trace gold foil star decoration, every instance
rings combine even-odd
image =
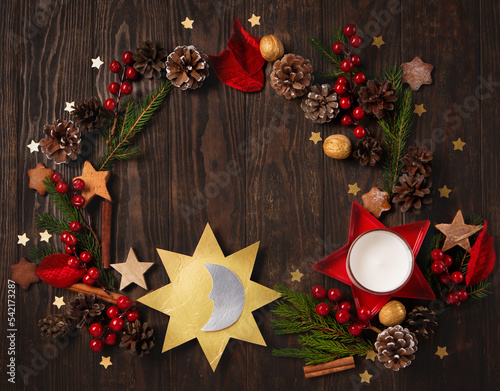
[[[145,281],[144,274],[154,263],[152,262],[139,262],[132,248],[130,248],[127,260],[123,263],[111,264],[111,267],[118,271],[122,276],[119,289],[122,290],[130,284],[134,283],[143,288],[147,290],[147,285]]]
[[[423,104],[417,105],[416,103],[415,106],[415,110],[412,112],[418,114],[418,115],[420,118],[422,114],[426,112],[426,111],[423,106]]]
[[[211,228],[207,225],[193,255],[189,256],[161,249],[157,249],[171,283],[141,297],[138,301],[169,316],[170,317],[162,351],[165,352],[182,344],[196,338],[209,362],[211,367],[215,371],[230,338],[233,338],[260,345],[266,345],[253,316],[252,312],[280,297],[278,292],[250,280],[258,249],[258,242],[226,257],[223,253]],[[215,314],[233,313],[235,308],[233,298],[238,297],[244,292],[244,303],[237,313],[238,317],[229,325],[209,331],[202,330],[213,320]],[[226,276],[236,279],[236,285],[231,282]],[[220,273],[216,276],[211,270],[216,270]],[[223,296],[217,295],[223,292]]]
[[[23,233],[23,235],[18,235],[18,240],[17,244],[23,244],[21,245],[26,246],[27,242],[30,240],[26,235],[26,233]]]
[[[252,13],[252,15],[250,19],[247,20],[251,23],[251,27],[254,27],[256,25],[260,25],[260,16],[256,16],[256,15]]]
[[[92,165],[89,161],[85,161],[81,177],[76,177],[81,179],[85,182],[85,186],[82,191],[82,195],[85,199],[84,207],[86,207],[91,200],[96,196],[99,196],[111,202],[111,198],[107,189],[106,185],[109,179],[110,173],[109,171],[96,171]]]
[[[377,358],[377,353],[375,351],[371,350],[366,354],[365,358],[368,360],[376,361],[375,360],[376,356]]]
[[[64,111],[66,111],[70,113],[72,113],[75,109],[75,103],[74,101],[72,102],[67,102],[65,103],[66,107],[65,107]]]
[[[376,37],[374,35],[372,45],[377,46],[378,50],[385,43],[382,38],[382,36]]]
[[[449,194],[450,194],[452,190],[446,187],[448,186],[444,185],[443,187],[438,189],[438,190],[440,194],[440,198],[444,197],[445,198],[449,198]]]
[[[295,281],[300,282],[304,274],[299,271],[299,269],[297,269],[293,272],[291,272],[292,278],[292,282]]]
[[[309,140],[314,142],[315,146],[319,141],[322,141],[322,139],[320,135],[320,132],[311,132],[311,138],[310,136]]]
[[[417,56],[411,62],[403,63],[401,66],[403,70],[402,82],[409,84],[411,89],[415,91],[419,89],[421,85],[426,84],[431,84],[432,80],[431,73],[434,65],[430,64],[424,63],[421,58]]]
[[[442,232],[446,237],[445,241],[443,245],[442,251],[446,251],[457,245],[461,247],[465,250],[469,252],[471,251],[470,243],[468,238],[474,234],[480,231],[483,227],[482,225],[469,225],[465,224],[463,217],[462,211],[460,209],[455,216],[451,224],[439,224],[435,225],[436,229]]]
[[[104,366],[105,370],[106,369],[110,366],[113,365],[111,361],[110,360],[110,356],[107,357],[101,356],[101,360],[100,365]]]
[[[434,354],[440,357],[440,359],[442,359],[449,354],[447,352],[446,350],[446,346],[444,347],[440,347],[438,346],[437,352]]]
[[[102,65],[104,64],[103,60],[102,62],[99,55],[97,58],[93,59],[91,59],[92,63],[92,68],[100,69],[101,65]]]
[[[452,143],[454,146],[454,150],[458,150],[463,151],[463,147],[467,144],[460,139],[462,138],[458,138],[457,140],[452,142]]]
[[[57,306],[58,310],[59,309],[63,306],[65,305],[64,298],[65,297],[61,297],[55,296],[55,299],[53,303],[52,304],[56,306]]]
[[[355,183],[351,185],[350,184],[348,185],[349,189],[348,194],[353,194],[355,197],[357,194],[361,189],[359,188],[357,183]]]
[[[41,232],[39,233],[41,238],[40,241],[44,241],[48,243],[50,238],[53,236],[48,232],[48,230],[43,231],[45,232]]]
[[[362,374],[359,374],[359,375],[361,379],[361,383],[370,383],[370,380],[373,375],[370,375],[366,369]]]
[[[39,143],[38,143],[33,140],[31,140],[31,143],[26,146],[30,149],[30,153],[37,152],[39,151]]]
[[[185,29],[193,29],[193,26],[194,20],[190,20],[187,16],[184,21],[180,23],[184,26]]]

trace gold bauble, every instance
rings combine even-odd
[[[379,313],[379,319],[380,323],[386,326],[390,327],[398,325],[404,321],[406,317],[406,310],[404,305],[400,302],[396,300],[392,300],[383,306]]]
[[[262,37],[260,41],[260,51],[263,58],[267,61],[272,62],[277,60],[283,57],[284,53],[284,48],[283,44],[279,38],[274,35],[267,35]]]
[[[346,136],[339,134],[335,134],[326,138],[323,144],[323,148],[326,155],[332,158],[337,159],[344,159],[350,156],[352,149],[350,140]]]

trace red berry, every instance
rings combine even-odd
[[[353,66],[352,62],[348,59],[345,59],[341,61],[340,67],[343,72],[351,72],[353,68]]]
[[[120,84],[116,82],[113,82],[108,85],[108,91],[112,94],[117,95],[119,92],[120,88]]]
[[[442,261],[444,257],[444,253],[443,251],[439,249],[436,249],[431,252],[431,257],[433,261]]]
[[[130,51],[125,51],[122,55],[122,61],[126,64],[132,64],[134,62],[133,57],[133,53]]]
[[[332,301],[336,302],[342,297],[340,289],[337,288],[333,288],[328,291],[328,298]]]
[[[352,55],[351,57],[351,61],[354,67],[356,67],[360,65],[361,64],[361,60],[359,56],[357,55]]]
[[[104,108],[109,111],[114,111],[116,108],[116,101],[112,98],[108,98],[104,103]]]
[[[72,185],[75,190],[80,191],[84,189],[85,187],[85,183],[82,179],[78,178],[74,178],[72,182]]]
[[[52,173],[51,178],[50,176],[52,182],[57,183],[61,181],[63,179],[61,174],[57,172],[53,172],[55,173]]]
[[[444,272],[445,268],[444,264],[440,261],[436,261],[432,263],[431,267],[431,271],[436,274],[440,274]]]
[[[115,318],[112,318],[109,325],[111,329],[115,331],[121,331],[124,325],[124,321],[121,318],[117,317],[113,317]]]
[[[85,203],[85,198],[81,195],[75,195],[71,198],[71,202],[73,206],[78,207],[82,207]]]
[[[77,239],[75,235],[70,233],[69,234],[67,237],[65,244],[66,244],[71,247],[74,247],[77,243]]]
[[[117,306],[110,306],[107,310],[107,314],[108,318],[112,319],[113,318],[117,317],[119,315],[120,311]]]
[[[87,263],[91,261],[92,259],[92,254],[90,252],[86,251],[82,251],[80,254],[80,260],[85,263]]]
[[[351,304],[347,301],[343,301],[345,302],[340,303],[340,309],[345,310],[349,312],[352,308]]]
[[[342,109],[346,110],[350,108],[351,106],[351,101],[349,97],[342,97],[339,102],[340,105]]]
[[[60,239],[63,243],[67,244],[68,238],[70,234],[70,233],[66,231],[64,232],[60,235]]]
[[[138,74],[137,70],[133,67],[128,67],[126,71],[126,77],[131,80],[135,80],[137,78]]]
[[[457,292],[459,301],[462,302],[466,300],[467,300],[468,296],[468,292],[464,289],[462,289]]]
[[[464,277],[462,273],[458,271],[454,272],[453,272],[450,277],[452,282],[456,284],[460,284],[463,281]]]
[[[365,137],[366,136],[366,132],[365,128],[359,126],[355,128],[353,133],[356,138],[361,139]]]
[[[357,36],[358,35],[353,35],[350,39],[350,45],[355,48],[361,47],[362,41],[361,37]]]
[[[62,181],[61,181],[57,183],[56,187],[56,191],[61,194],[66,194],[69,190],[69,186],[66,182]]]
[[[65,248],[66,255],[67,254],[71,255],[73,254],[73,250],[70,246],[66,245]]]
[[[129,95],[132,91],[133,90],[132,85],[130,82],[125,82],[121,85],[120,90],[123,95]]]
[[[135,320],[139,319],[139,312],[136,310],[132,310],[127,313],[127,320],[132,323],[136,321]]]
[[[119,61],[115,61],[117,60],[110,62],[109,69],[114,73],[119,73],[121,71],[122,67],[122,66]]]
[[[362,325],[358,323],[352,323],[349,327],[348,329],[350,334],[354,336],[360,335],[363,329],[363,325]]]
[[[340,95],[342,95],[346,93],[347,92],[347,88],[345,84],[337,83],[335,86],[335,92]]]
[[[453,262],[453,258],[449,255],[445,255],[443,259],[443,262],[446,267],[448,267],[452,266],[454,261]]]
[[[338,311],[337,312],[335,316],[336,319],[339,323],[344,324],[348,322],[350,318],[350,315],[348,311],[342,309]]]
[[[348,81],[346,77],[342,76],[338,78],[336,84],[347,84]]]
[[[364,112],[362,108],[361,107],[357,107],[353,110],[353,114],[354,118],[358,119],[362,119],[364,116]]]
[[[132,303],[130,299],[126,296],[120,296],[117,300],[117,304],[118,308],[124,311],[128,310],[130,307]]]
[[[67,265],[71,268],[76,269],[80,267],[80,261],[77,257],[71,256],[73,257],[69,257],[67,261]]]
[[[351,116],[347,114],[343,116],[342,116],[341,120],[341,124],[345,126],[349,126],[352,125],[353,122]]]
[[[451,305],[454,305],[459,303],[459,294],[456,292],[451,292],[447,294],[446,298],[446,302]]]
[[[356,84],[362,84],[366,81],[366,77],[364,73],[362,72],[357,72],[353,79]]]
[[[343,30],[344,34],[346,37],[350,37],[356,34],[356,27],[352,24],[347,24],[344,28]]]
[[[368,322],[371,318],[371,311],[369,308],[365,307],[360,307],[358,310],[358,316],[360,320],[364,322]]]
[[[97,280],[98,279],[100,274],[99,270],[95,267],[90,267],[87,272],[90,277],[95,280]]]
[[[83,276],[83,280],[82,278],[84,284],[89,285],[89,286],[94,284],[95,283],[95,279],[91,278],[92,277],[88,274],[87,274]]]
[[[94,352],[100,352],[103,348],[103,342],[99,339],[92,339],[90,343],[90,349]]]
[[[326,290],[323,286],[317,285],[315,285],[312,289],[312,295],[318,299],[322,299],[326,297]]]
[[[70,223],[69,227],[72,232],[79,232],[81,230],[82,226],[79,222],[75,221],[74,221]]]
[[[98,338],[103,334],[104,328],[101,324],[97,323],[93,323],[89,328],[89,332],[93,337]]]
[[[450,283],[451,280],[449,275],[447,273],[443,273],[439,275],[439,279],[441,283],[445,285]]]
[[[104,339],[104,342],[108,345],[114,345],[117,341],[117,337],[116,333],[112,332],[108,332],[110,333],[107,333]]]
[[[329,314],[330,310],[330,307],[325,303],[319,303],[316,307],[316,313],[321,316],[325,316]]]
[[[342,54],[344,50],[344,44],[341,42],[336,42],[332,47],[333,52],[338,55]]]

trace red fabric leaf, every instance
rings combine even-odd
[[[484,220],[484,227],[478,236],[470,252],[470,259],[468,263],[468,270],[465,278],[467,286],[477,284],[486,278],[492,271],[496,260],[496,256],[494,248],[494,239],[487,232],[487,222]]]
[[[66,254],[54,254],[48,256],[41,261],[35,272],[40,278],[43,281],[50,285],[63,288],[78,282],[86,274],[86,270],[82,268],[80,269],[72,269],[67,265],[67,261],[70,256]]]
[[[235,19],[233,25],[233,33],[227,44],[228,50],[224,50],[220,55],[209,55],[209,60],[213,69],[220,81],[229,86],[236,89],[247,92],[253,92],[261,90],[264,84],[264,73],[262,69],[265,62],[260,52],[260,38],[253,35],[244,30],[239,20]]]

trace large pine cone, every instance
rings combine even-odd
[[[398,325],[393,327],[389,327],[379,334],[375,343],[375,347],[378,353],[377,358],[387,368],[397,371],[401,368],[408,366],[415,357],[415,353],[418,349],[417,347],[418,341],[414,333],[410,332],[407,328]]]
[[[363,139],[358,141],[355,149],[353,153],[354,158],[357,159],[362,166],[366,166],[368,164],[372,166],[376,165],[381,159],[383,153],[383,149],[380,143],[376,138],[372,137],[366,137]]]
[[[426,177],[430,176],[432,172],[432,165],[433,155],[431,151],[428,151],[426,147],[421,147],[409,146],[407,154],[400,160],[404,165],[402,172],[407,173],[412,176],[415,176],[416,174],[420,174]]]
[[[100,129],[104,124],[107,118],[107,114],[103,107],[101,103],[97,98],[94,97],[85,102],[79,102],[75,105],[75,109],[71,113],[74,121],[78,126],[81,131],[86,130],[90,132],[96,129]]]
[[[122,336],[121,338],[120,347],[124,348],[133,355],[140,357],[144,354],[147,354],[154,345],[154,331],[147,322],[142,324],[138,319],[133,323],[127,321],[124,327]]]
[[[310,92],[303,99],[301,103],[301,107],[305,113],[305,117],[315,122],[320,124],[329,122],[336,117],[339,111],[338,95],[337,94],[332,86],[328,84],[318,85],[312,85]]]
[[[399,179],[400,184],[395,186],[392,190],[395,196],[393,197],[392,202],[396,204],[401,204],[401,212],[405,212],[413,208],[415,212],[419,213],[423,203],[424,204],[429,204],[433,201],[430,195],[432,183],[426,179],[423,175],[419,175],[412,177],[407,174],[403,174]]]
[[[209,69],[208,56],[197,50],[194,46],[190,45],[191,46],[177,46],[173,52],[169,54],[166,62],[167,78],[176,86],[182,90],[199,88],[209,74]]]
[[[48,159],[53,159],[56,164],[65,163],[71,160],[75,160],[80,152],[81,144],[81,131],[75,126],[73,122],[59,119],[52,124],[48,124],[44,126],[43,131],[46,137],[39,141],[42,151]]]
[[[76,299],[70,303],[70,307],[67,311],[67,315],[77,323],[77,327],[80,328],[84,326],[84,325],[89,326],[93,323],[102,321],[104,317],[102,313],[106,306],[102,303],[97,302],[95,294],[90,294],[86,297],[83,293],[79,292]]]
[[[289,53],[284,56],[281,60],[277,60],[273,66],[273,70],[270,77],[272,87],[276,90],[279,95],[283,95],[286,99],[290,99],[303,96],[309,89],[313,82],[312,67],[309,60],[297,55]]]
[[[161,74],[161,70],[165,68],[165,60],[168,54],[167,50],[163,48],[161,44],[157,42],[146,41],[139,46],[133,56],[134,64],[134,68],[145,77],[149,79],[153,77],[159,78]]]
[[[409,330],[413,332],[418,336],[422,336],[426,339],[435,332],[432,329],[438,325],[436,314],[428,308],[423,306],[416,306],[408,315],[406,321]]]
[[[44,336],[49,336],[53,338],[64,337],[68,332],[72,330],[74,326],[72,319],[65,315],[61,314],[57,314],[55,315],[50,315],[43,319],[39,320],[38,325],[41,330],[41,334]]]
[[[358,102],[365,113],[374,115],[378,119],[382,118],[386,112],[394,109],[394,103],[397,99],[391,84],[387,81],[369,80],[366,85],[360,88],[359,93]]]

